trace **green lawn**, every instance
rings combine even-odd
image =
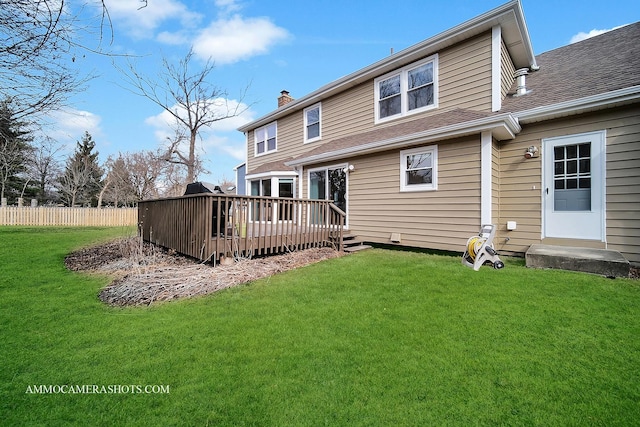
[[[25,228],[0,227],[0,418],[3,425],[98,425],[108,426],[187,425],[350,426],[365,425],[466,426],[475,425],[636,426],[640,417],[640,282],[626,279],[610,279],[570,272],[527,270],[521,260],[508,259],[502,271],[484,267],[478,273],[460,264],[459,258],[416,253],[371,250],[324,262],[205,297],[144,308],[110,308],[96,297],[109,278],[66,271],[62,262],[66,253],[79,246],[129,232],[123,229]],[[169,386],[169,394],[119,393],[96,394],[28,393],[39,385]]]

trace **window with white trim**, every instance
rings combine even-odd
[[[316,104],[310,107],[309,107],[304,110],[304,143],[313,142],[321,139],[321,104]]]
[[[436,55],[380,77],[374,80],[376,106],[375,104],[376,123],[431,109],[437,107],[437,78],[438,56]]]
[[[255,143],[255,155],[257,156],[265,154],[277,150],[277,122],[273,122],[254,131]]]
[[[400,151],[400,191],[429,191],[437,189],[437,145],[424,147]]]

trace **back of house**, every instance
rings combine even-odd
[[[640,54],[637,41],[640,37],[640,22],[538,56],[534,55],[521,3],[515,0],[326,85],[296,100],[283,90],[276,110],[240,128],[247,140],[246,185],[250,195],[331,200],[347,214],[346,227],[367,242],[463,252],[467,237],[477,233],[482,224],[496,224],[498,228],[494,246],[502,253],[523,255],[532,243],[616,249],[630,261],[640,262]]]

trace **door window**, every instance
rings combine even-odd
[[[554,211],[591,211],[591,146],[589,142],[577,144],[554,146]]]
[[[330,200],[340,209],[346,213],[347,211],[347,175],[343,166],[311,171],[309,173],[309,198],[319,200]],[[317,219],[319,213],[311,215]]]

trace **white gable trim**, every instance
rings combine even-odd
[[[502,42],[501,27],[497,25],[492,28],[492,79],[491,83],[492,93],[492,111],[495,112],[500,111],[502,105],[501,88],[501,50]]]

